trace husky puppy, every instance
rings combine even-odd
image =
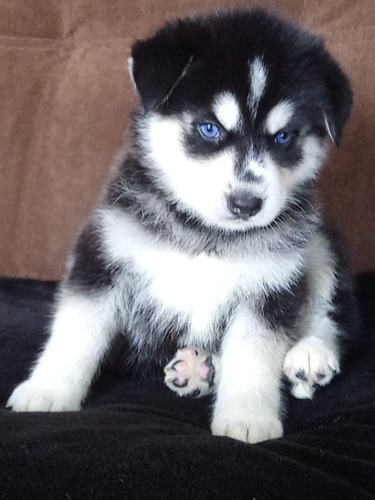
[[[215,391],[212,434],[253,442],[279,437],[283,434],[281,384],[285,373],[294,396],[311,399],[316,386],[325,386],[340,369],[341,343],[352,334],[354,322],[353,297],[340,247],[324,228],[314,195],[314,185],[331,140],[338,144],[351,109],[352,95],[348,79],[325,49],[322,40],[290,22],[261,9],[220,12],[170,23],[149,39],[134,43],[129,68],[141,100],[132,120],[131,143],[98,206],[81,232],[59,292],[50,336],[28,379],[16,388],[7,403],[14,411],[56,411],[79,410],[99,365],[117,334],[125,334],[131,347],[131,358],[142,369],[155,360],[161,372],[164,365],[166,384],[181,395],[201,395]]]

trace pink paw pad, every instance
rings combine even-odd
[[[178,351],[174,359],[168,364],[164,370],[165,374],[165,382],[168,387],[182,396],[198,397],[208,394],[213,391],[215,373],[215,369],[212,360],[212,356],[203,351],[193,348],[183,348]]]

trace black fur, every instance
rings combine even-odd
[[[194,157],[211,156],[228,147],[235,147],[238,153],[237,176],[244,181],[257,181],[248,177],[250,172],[242,172],[246,153],[250,148],[260,156],[267,150],[281,167],[292,168],[302,159],[301,143],[306,135],[314,135],[323,141],[329,123],[329,131],[336,142],[340,140],[344,124],[350,112],[352,98],[348,79],[325,50],[322,39],[303,30],[292,22],[285,21],[262,9],[223,12],[197,19],[193,18],[170,24],[163,28],[151,39],[137,42],[133,48],[133,76],[143,105],[133,116],[133,148],[120,165],[117,176],[109,183],[104,205],[116,206],[129,213],[145,228],[174,247],[191,255],[202,253],[221,255],[236,252],[240,255],[252,247],[261,247],[264,251],[285,252],[292,248],[305,248],[310,236],[319,226],[314,207],[314,187],[312,182],[300,185],[281,214],[268,226],[245,231],[227,231],[206,226],[204,222],[173,201],[145,162],[142,143],[143,125],[148,112],[156,108],[159,114],[180,116],[186,109],[198,117],[184,138],[187,153]],[[259,104],[256,120],[252,120],[247,110],[243,109],[244,129],[241,135],[223,130],[220,144],[204,141],[198,131],[199,122],[212,120],[212,96],[219,91],[231,90],[245,108],[249,89],[249,55],[261,56],[269,73],[265,93]],[[74,287],[90,291],[110,287],[120,275],[121,269],[107,262],[101,250],[101,240],[94,223],[83,231],[76,248],[75,259],[68,280]],[[280,326],[293,331],[308,293],[307,276],[302,273],[293,284],[279,290],[270,290],[260,298],[259,306],[272,329]],[[137,339],[142,338],[143,352],[136,355],[146,360],[152,358],[155,338],[162,338],[172,345],[184,338],[184,330],[177,318],[161,333],[153,322],[153,306],[147,305],[133,316],[129,329],[135,331]],[[261,125],[270,109],[284,99],[289,99],[297,107],[287,128],[293,140],[284,147],[276,144],[273,136],[264,135]],[[350,290],[337,289],[335,300],[337,311],[333,314],[335,321],[345,323],[344,312],[350,301]],[[125,272],[128,287],[138,287],[129,265]],[[217,322],[216,328],[224,331],[229,315]],[[222,335],[217,334],[217,345],[209,348],[218,351]]]
[[[322,38],[305,31],[292,22],[283,20],[261,8],[246,10],[224,11],[217,14],[197,19],[192,18],[167,25],[152,38],[136,44],[133,48],[134,70],[133,75],[145,112],[159,106],[159,112],[180,114],[192,105],[201,113],[208,108],[213,95],[228,88],[245,103],[248,92],[248,65],[249,55],[262,57],[273,76],[260,105],[256,123],[245,123],[250,129],[263,121],[265,112],[287,96],[291,96],[303,117],[309,115],[312,127],[320,131],[325,129],[327,120],[330,132],[336,143],[340,141],[344,125],[350,113],[352,102],[350,84],[338,65],[325,50]]]
[[[112,287],[115,281],[117,280],[121,270],[120,266],[110,265],[102,252],[101,245],[101,237],[94,224],[88,224],[84,229],[80,235],[76,245],[72,266],[69,272],[69,285],[78,292],[84,292],[95,293],[106,292],[107,289]]]
[[[332,301],[333,307],[330,316],[339,327],[341,347],[344,355],[351,348],[355,337],[353,333],[359,331],[360,323],[356,298],[356,293],[353,275],[351,273],[350,257],[347,244],[344,237],[335,230],[331,228],[329,229],[325,228],[324,230],[327,240],[329,241],[332,253],[335,257],[335,273],[337,277],[337,283]]]
[[[293,338],[294,329],[301,319],[300,315],[303,307],[306,303],[308,295],[308,282],[306,274],[302,274],[290,287],[278,290],[270,293],[266,295],[263,303],[260,307],[263,316],[271,328],[277,332],[280,327],[288,331],[289,335]]]

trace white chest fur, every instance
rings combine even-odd
[[[244,276],[245,266],[235,262],[221,260],[204,254],[194,257],[179,254],[176,250],[158,249],[156,250],[146,250],[137,254],[134,258],[135,263],[144,273],[149,280],[149,293],[160,302],[163,308],[182,315],[185,319],[189,319],[192,333],[199,334],[209,328],[211,322],[217,315],[220,309],[231,303],[235,295],[240,293],[241,289],[245,288],[247,280]]]
[[[120,211],[110,210],[101,213],[102,225],[107,255],[114,262],[131,262],[143,278],[144,300],[148,297],[157,302],[164,314],[170,313],[177,314],[190,323],[191,337],[204,335],[219,312],[225,312],[225,308],[234,300],[256,295],[266,288],[276,288],[289,282],[294,273],[298,270],[300,264],[298,259],[287,256],[276,256],[272,254],[250,254],[245,257],[217,257],[203,253],[196,256],[189,256],[148,235],[143,229]]]

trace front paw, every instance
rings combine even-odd
[[[7,401],[6,407],[18,412],[44,412],[75,411],[80,410],[81,404],[81,394],[69,387],[57,386],[45,384],[46,385],[38,384],[31,380],[26,380],[15,389]]]
[[[184,348],[178,350],[173,360],[164,368],[165,378],[164,380],[166,385],[180,396],[191,397],[202,397],[210,394],[215,391],[218,378],[219,360],[218,356],[196,348]]]
[[[253,414],[246,412],[221,411],[214,415],[211,427],[213,435],[220,436],[225,436],[248,443],[255,443],[281,437],[283,434],[283,427],[281,421],[277,416],[267,413],[258,412]]]
[[[327,385],[340,370],[339,361],[335,351],[321,339],[314,337],[308,337],[299,341],[286,355],[284,362],[284,372],[292,384],[291,391],[294,396],[299,399],[312,398],[316,386],[322,386]]]

